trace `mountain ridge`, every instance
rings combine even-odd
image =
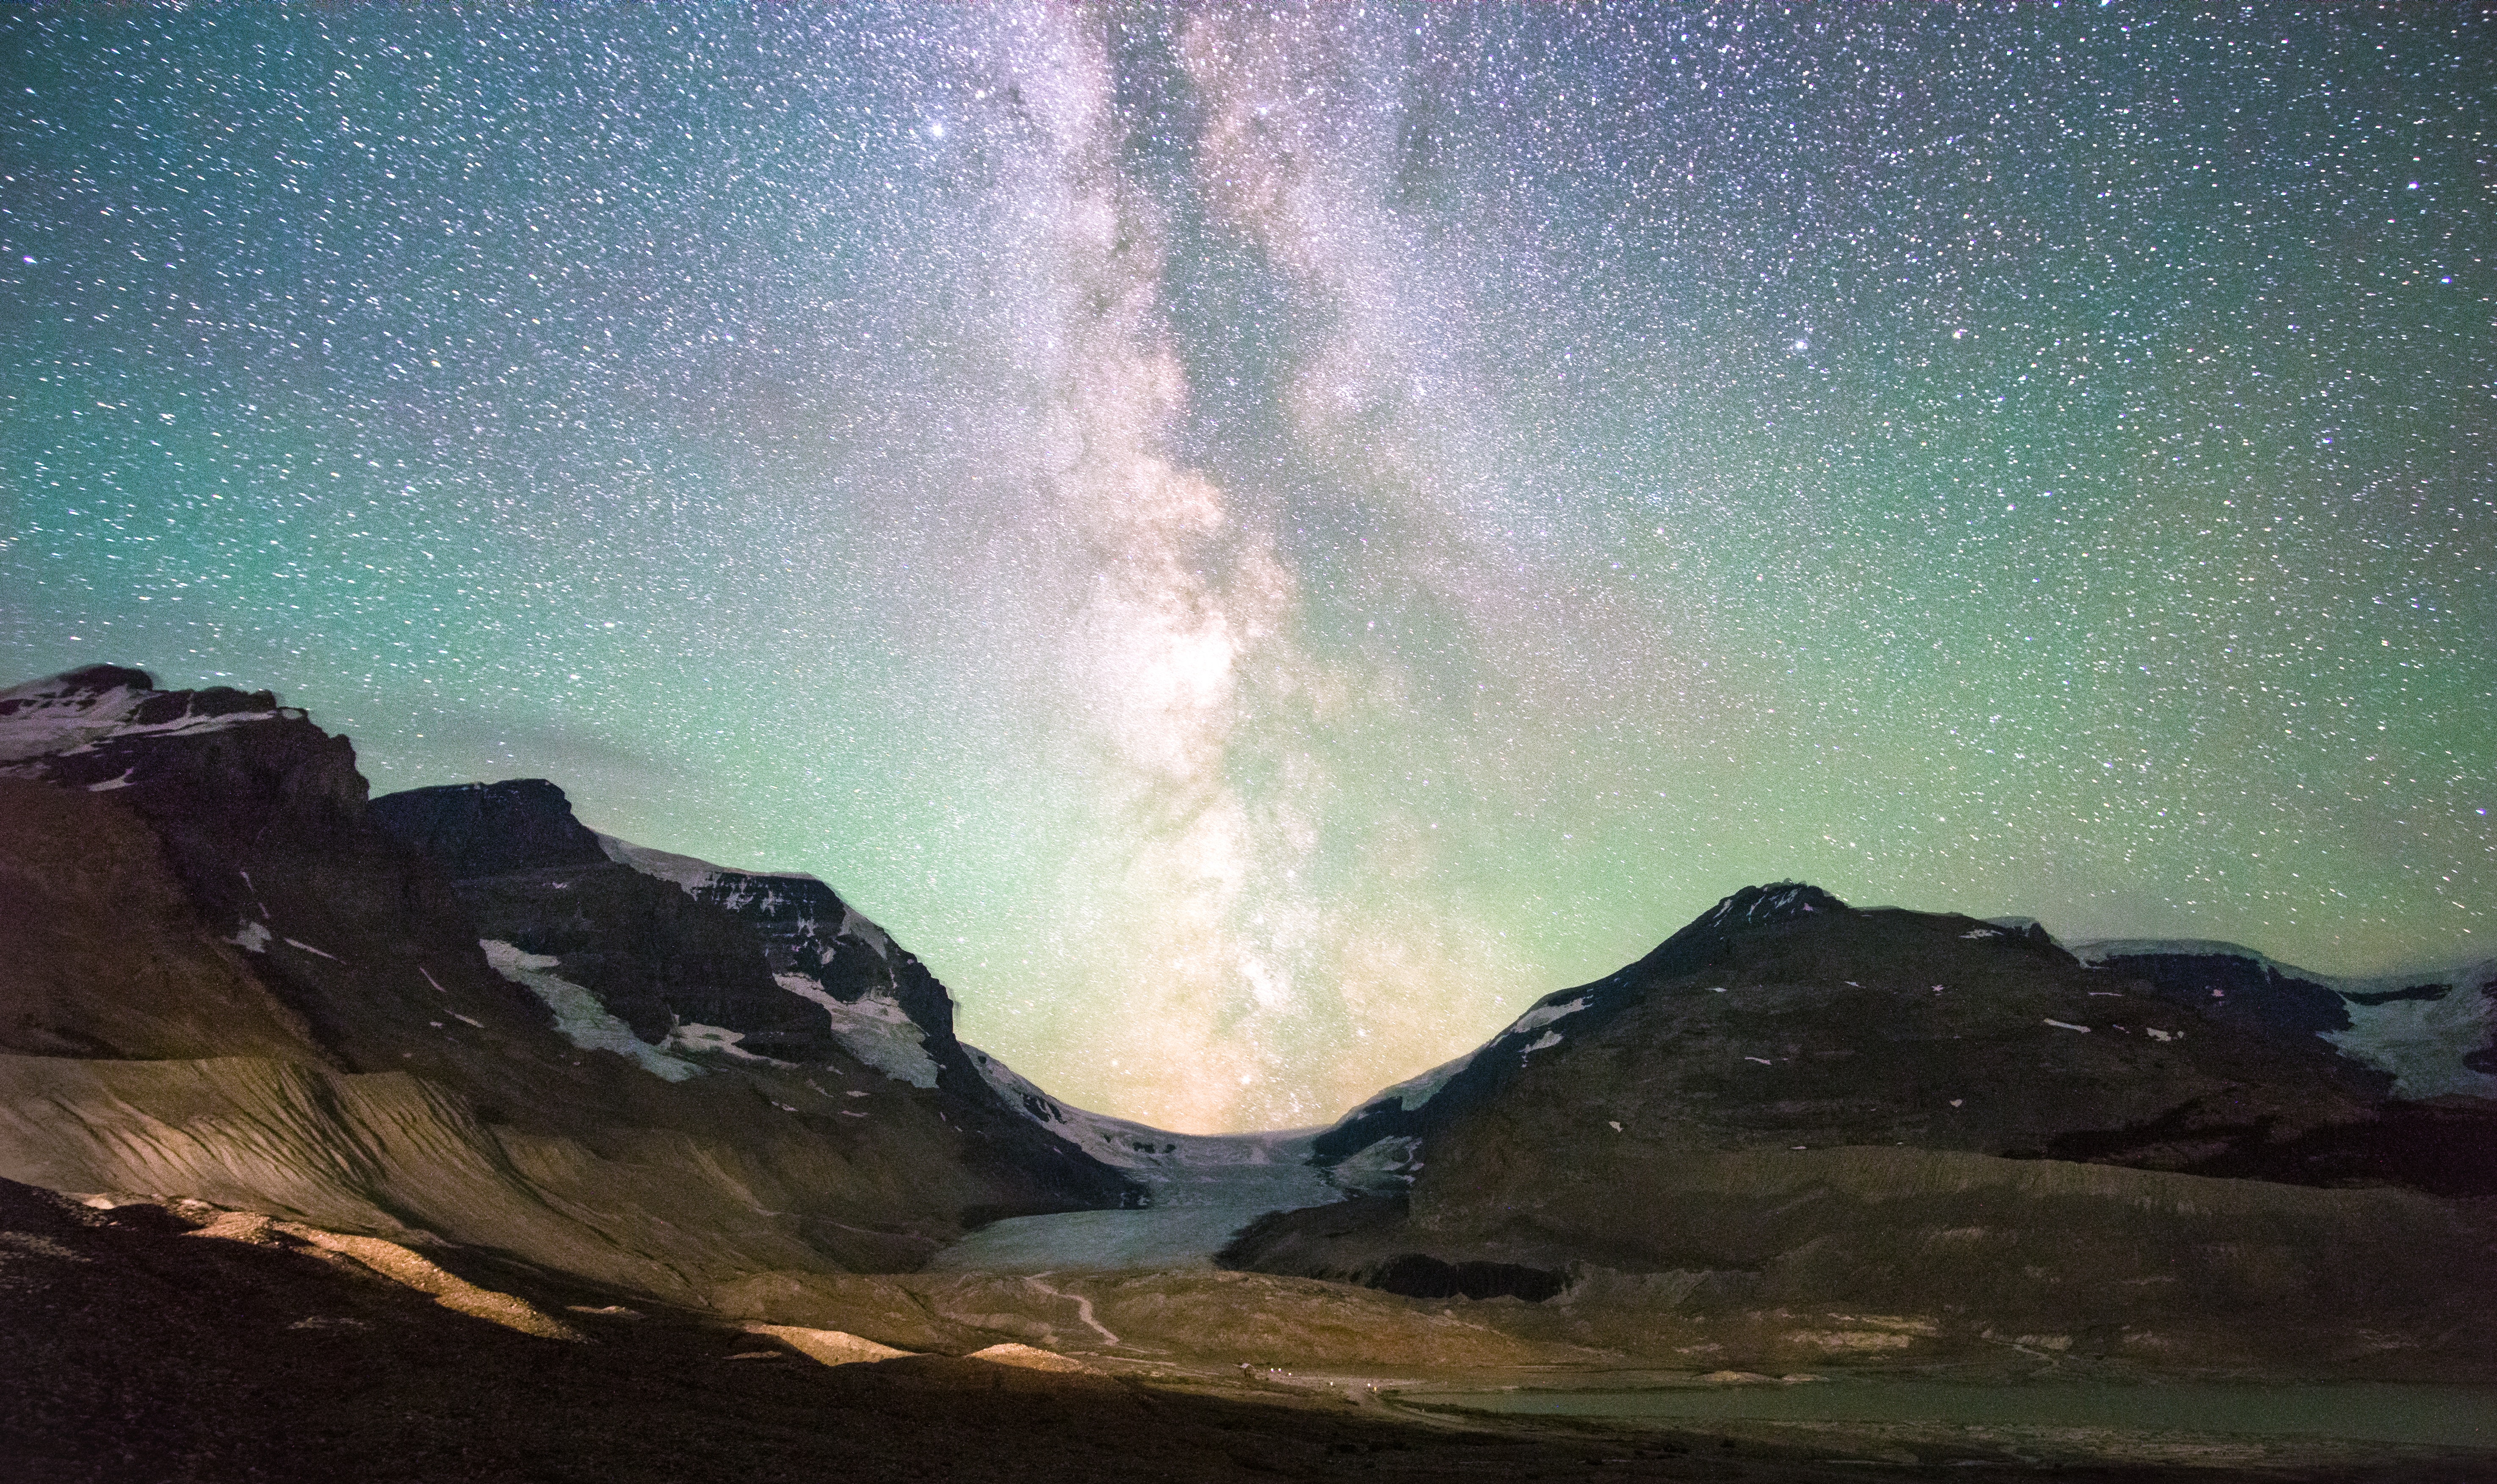
[[[415,1231],[687,1302],[754,1273],[907,1270],[970,1226],[1000,1216],[1120,1204],[1135,1184],[1007,1106],[974,1067],[959,1092],[899,1082],[828,1041],[816,1073],[732,1055],[734,1044],[679,1048],[704,1074],[678,1082],[566,1038],[542,995],[494,967],[456,880],[373,821],[352,747],[264,691],[157,692],[143,671],[95,667],[0,691],[0,1175],[57,1189],[189,1196],[394,1239]],[[604,857],[598,863],[712,935],[688,939],[686,953],[751,949],[756,992],[821,1019],[822,1012],[769,981],[759,944],[724,912]],[[558,857],[581,860],[581,837],[555,836]]]

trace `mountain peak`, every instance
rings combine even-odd
[[[1685,932],[1703,928],[1724,928],[1739,925],[1760,926],[1824,912],[1845,913],[1852,910],[1848,904],[1820,888],[1805,883],[1790,880],[1744,888],[1725,898],[1685,929]]]
[[[1715,958],[1735,938],[1790,922],[1856,916],[1856,910],[1830,893],[1810,884],[1789,880],[1742,888],[1675,932],[1643,959],[1601,983],[1627,982],[1693,971]]]
[[[0,690],[0,764],[52,755],[90,752],[101,743],[127,736],[158,736],[217,731],[247,722],[302,718],[301,711],[281,707],[273,692],[212,687],[195,691],[156,689],[152,676],[141,669],[96,664]]]
[[[117,689],[152,691],[157,688],[151,675],[142,669],[97,663],[19,685],[0,696],[0,701],[33,693],[72,696],[96,696]]]
[[[602,864],[607,859],[596,835],[579,822],[562,788],[544,778],[521,778],[495,782],[431,786],[386,795],[371,802],[371,813],[385,831],[441,863],[455,879],[493,877],[525,870]]]

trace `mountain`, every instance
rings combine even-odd
[[[2235,944],[2206,941],[2107,940],[2075,944],[2070,951],[2084,964],[2141,980],[2155,996],[2211,1019],[2261,1028],[2283,1036],[2318,1036],[2353,1061],[2386,1075],[2392,1096],[2414,1100],[2456,1095],[2497,1099],[2497,959],[2475,961],[2432,970],[2359,978],[2329,976],[2284,963]]]
[[[545,779],[420,788],[374,799],[371,816],[387,833],[440,867],[483,931],[490,962],[544,998],[576,1044],[613,1048],[667,1076],[678,1075],[679,1053],[700,1051],[806,1065],[840,1054],[917,1088],[939,1089],[958,1121],[978,1120],[1019,1144],[1026,1159],[1059,1160],[1068,1145],[1102,1165],[1142,1177],[1181,1171],[1229,1152],[1227,1144],[1211,1155],[1202,1140],[1075,1108],[1055,1098],[990,1054],[957,1039],[951,996],[918,960],[820,880],[801,873],[738,870],[593,833],[579,823],[560,788]],[[1141,1204],[1145,1188],[1128,1183],[1097,1191],[1111,1206]]]
[[[712,870],[689,888],[683,864],[583,832],[550,784],[436,792],[374,809],[349,745],[264,691],[161,691],[140,671],[96,666],[0,693],[0,1176],[61,1190],[183,1195],[334,1227],[454,1244],[692,1304],[754,1274],[908,1270],[971,1225],[1001,1216],[1115,1206],[1139,1197],[1126,1176],[1068,1145],[1005,1097],[951,1035],[951,1003],[933,977],[816,882]]]
[[[488,1342],[512,1375],[579,1342],[617,1346],[618,1386],[796,1325],[830,1354],[1041,1347],[1130,1374],[1429,1366],[1784,1371],[1853,1364],[2133,1376],[2203,1370],[2298,1378],[2480,1378],[2495,1374],[2491,1151],[2487,966],[2380,981],[2331,981],[2224,944],[2061,945],[2034,924],[1853,906],[1796,882],[1740,891],[1615,975],[1544,997],[1475,1054],[1380,1093],[1326,1130],[1185,1137],[1069,1107],[955,1034],[951,997],[924,964],[820,880],[720,867],[596,834],[546,779],[420,789],[370,801],[351,746],[264,691],[160,691],[142,672],[98,667],[0,692],[0,1179],[79,1195],[66,1206],[0,1184],[0,1248],[45,1254],[61,1313],[155,1274],[236,1273],[261,1259],[197,1258],[188,1234],[285,1249],[234,1293],[267,1347],[332,1310],[263,1325],[287,1305],[360,1304],[303,1263],[361,1263],[430,1302],[537,1327]]]
[[[2497,1170],[2497,1105],[2476,1097],[2393,1098],[2395,1087],[2427,1074],[2363,1058],[2376,1040],[2323,1040],[2307,1025],[2349,1037],[2362,1014],[2483,992],[2352,1004],[2346,1029],[2316,1011],[2286,1018],[2168,971],[2145,975],[2117,953],[2087,963],[2034,926],[1849,905],[1812,886],[1784,883],[1739,891],[1622,971],[1546,997],[1472,1056],[1374,1097],[1314,1140],[1315,1154],[1367,1198],[1262,1218],[1224,1252],[1233,1268],[1369,1283],[1397,1292],[1545,1297],[1608,1285],[1675,1292],[1682,1307],[1753,1312],[1844,1305],[1885,1312],[1928,1333],[1976,1322],[2139,1355],[2192,1332],[2204,1354],[2276,1351],[2292,1313],[2316,1344],[2476,1347],[2454,1326],[2487,1301],[2454,1291],[2451,1274],[2487,1271]]]

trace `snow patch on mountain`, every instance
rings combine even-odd
[[[2068,950],[2084,964],[2098,965],[2112,958],[2150,956],[2196,956],[2228,957],[2245,960],[2270,970],[2322,983],[2329,983],[2328,977],[2283,963],[2256,950],[2225,940],[2176,939],[2102,939],[2067,945]]]
[[[190,711],[149,723],[135,719],[150,700],[169,694],[127,681],[96,689],[73,679],[84,672],[73,672],[0,690],[0,764],[88,750],[103,742],[125,737],[193,735],[304,713],[293,708],[229,710],[205,715]]]
[[[778,883],[804,883],[815,887],[824,886],[820,879],[806,872],[731,868],[692,857],[652,848],[593,832],[601,850],[612,861],[672,884],[692,895],[734,911],[759,905],[768,911],[781,904]],[[858,937],[875,947],[881,956],[891,958],[890,943],[881,930],[844,904],[844,920],[838,932]]]
[[[843,901],[843,920],[836,935],[849,937],[866,943],[889,963],[894,957],[895,949],[891,939],[880,927],[858,912],[854,907]]]
[[[1511,1025],[1504,1033],[1508,1035],[1522,1035],[1543,1027],[1565,1017],[1585,1009],[1590,1002],[1587,997],[1583,996],[1564,1003],[1542,1003],[1532,1008]]]
[[[1375,1194],[1391,1194],[1409,1187],[1424,1165],[1417,1157],[1423,1142],[1414,1136],[1394,1136],[1377,1140],[1337,1162],[1330,1173],[1333,1183],[1342,1188]]]
[[[1526,1035],[1588,1007],[1592,999],[1583,995],[1566,1001],[1535,1004],[1483,1047],[1429,1069],[1412,1078],[1381,1089],[1358,1106],[1372,1109],[1394,1098],[1405,1111],[1418,1110],[1472,1062],[1481,1052],[1511,1038]],[[1527,1054],[1560,1043],[1559,1033],[1546,1031],[1544,1040],[1523,1050]]]
[[[594,834],[598,845],[610,860],[652,877],[670,882],[691,894],[711,885],[723,874],[722,869],[709,862],[636,844],[602,834]]]
[[[871,992],[851,1002],[843,1002],[825,990],[819,981],[804,973],[786,972],[773,976],[782,989],[824,1007],[830,1019],[832,1034],[853,1057],[893,1078],[920,1088],[935,1088],[940,1069],[925,1048],[925,1032],[891,995]]]
[[[506,941],[488,939],[480,942],[490,966],[503,976],[530,990],[555,1015],[556,1030],[581,1049],[609,1051],[624,1057],[666,1081],[680,1082],[702,1074],[703,1068],[641,1041],[623,1022],[605,1010],[590,990],[545,971],[560,963],[556,957],[530,954]]]
[[[1394,1097],[1406,1111],[1417,1110],[1429,1101],[1437,1092],[1473,1061],[1475,1053],[1470,1053],[1434,1067],[1416,1076],[1383,1089],[1360,1105],[1366,1109]]]
[[[740,1044],[747,1033],[727,1027],[689,1022],[679,1022],[662,1044],[662,1050],[682,1053],[709,1053],[762,1065],[788,1068],[795,1064],[744,1050]]]

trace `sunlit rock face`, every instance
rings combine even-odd
[[[758,1272],[910,1269],[970,1223],[996,1216],[1118,1205],[1133,1193],[1123,1177],[1045,1131],[964,1064],[947,1087],[925,1047],[953,1043],[867,993],[812,999],[775,975],[764,930],[670,881],[618,862],[571,819],[552,786],[435,811],[423,837],[505,869],[486,882],[588,880],[561,919],[534,923],[523,892],[473,893],[431,856],[403,842],[369,806],[351,745],[262,691],[159,692],[144,672],[97,667],[0,692],[0,1176],[61,1188],[185,1195],[381,1235],[418,1229],[595,1279],[699,1303],[711,1284]],[[549,932],[558,953],[531,952],[488,928]],[[611,988],[605,1001],[562,970]]]
[[[1241,1235],[1223,1260],[1241,1267],[1367,1282],[1400,1291],[1548,1294],[1572,1275],[1663,1273],[1691,1278],[1677,1305],[1887,1305],[1885,1311],[2116,1335],[2156,1323],[2234,1326],[2253,1304],[2288,1303],[2351,1345],[2368,1323],[2444,1334],[2449,1275],[2490,1238],[2476,1199],[2497,1192],[2497,1104],[2470,1097],[2416,1102],[2388,1095],[2402,1072],[2318,1034],[2298,1016],[2217,1012],[2117,965],[2091,967],[2034,925],[1849,905],[1815,888],[1788,883],[1741,891],[1620,973],[1549,996],[1469,1059],[1364,1103],[1315,1144],[1366,1199],[1270,1217]],[[2243,1329],[2232,1342],[2259,1349],[2286,1342]]]

